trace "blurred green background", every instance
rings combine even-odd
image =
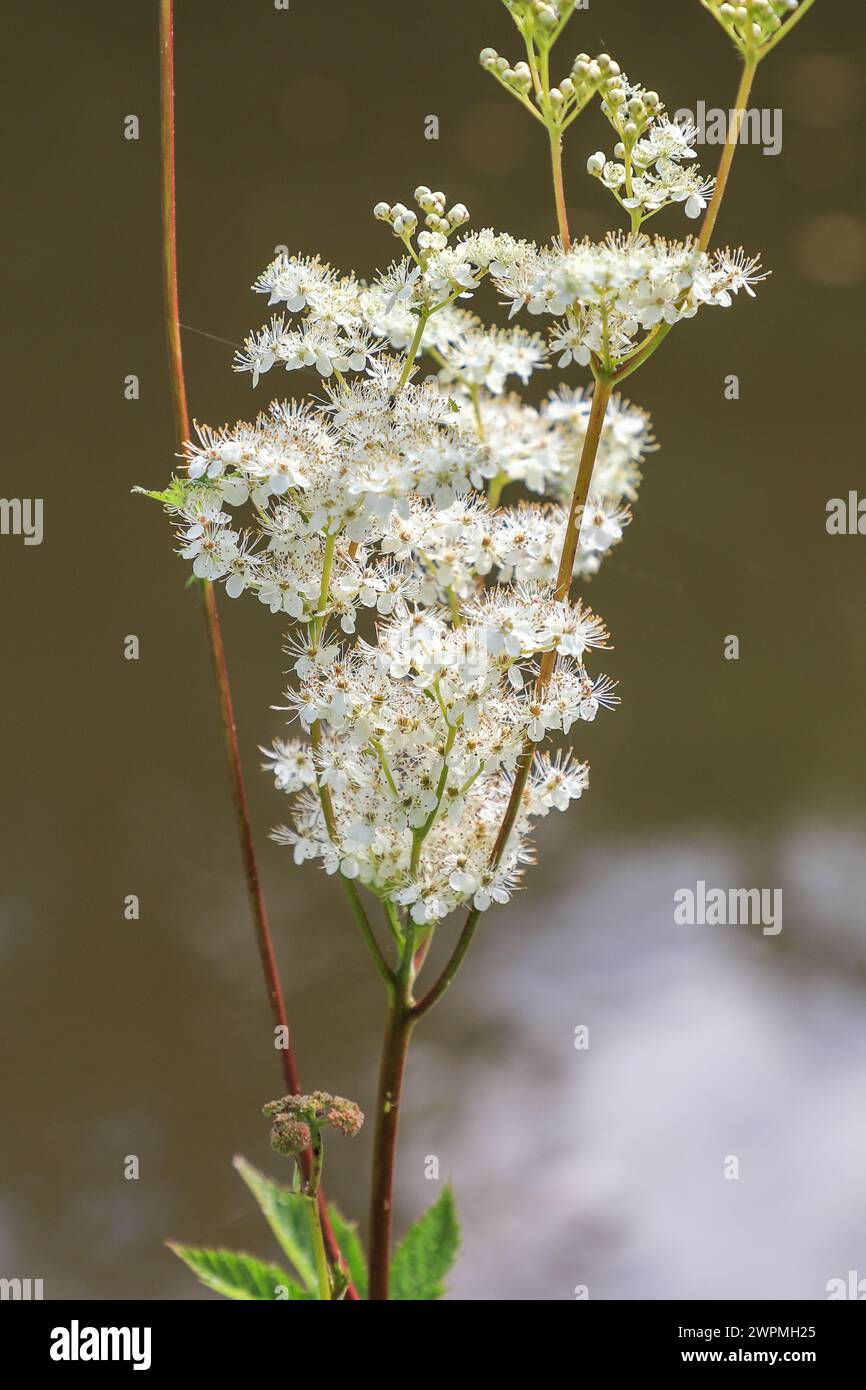
[[[692,938],[669,938],[670,893],[733,856],[749,883],[786,888],[784,935],[708,942],[676,996],[700,1017],[716,1007],[717,951],[755,998],[755,1017],[784,1008],[775,1102],[754,1091],[760,1053],[744,1056],[732,1095],[777,1175],[816,1127],[808,1095],[822,1094],[837,1162],[864,1172],[836,1064],[856,1062],[850,1097],[866,1082],[862,872],[865,538],[826,535],[826,501],[866,487],[861,440],[866,219],[863,206],[864,8],[854,0],[821,1],[760,71],[753,104],[784,110],[782,153],[740,148],[716,237],[760,251],[773,274],[753,300],[683,325],[628,387],[651,414],[662,449],[649,459],[634,524],[590,590],[617,643],[605,666],[621,683],[622,708],[579,733],[578,752],[593,764],[592,792],[568,817],[544,826],[528,892],[489,918],[459,982],[418,1035],[406,1110],[398,1224],[433,1198],[422,1159],[437,1154],[469,1219],[457,1294],[469,1298],[572,1297],[572,1283],[611,1297],[690,1294],[741,1292],[754,1232],[747,1212],[722,1210],[712,1191],[642,1227],[721,1060],[710,1041],[706,1070],[677,1079],[677,1063],[695,1044],[687,1016],[666,1008],[657,962],[689,959]],[[44,544],[0,537],[4,601],[2,1157],[0,1275],[44,1277],[46,1297],[198,1297],[202,1292],[160,1243],[166,1236],[275,1252],[228,1160],[236,1150],[276,1172],[259,1106],[281,1090],[236,847],[200,605],[159,510],[129,490],[164,483],[175,452],[161,321],[157,5],[18,3],[6,153],[9,183],[4,494],[44,497]],[[474,222],[545,240],[554,227],[544,134],[476,62],[488,43],[516,60],[517,34],[498,0],[290,0],[178,0],[176,26],[180,302],[191,413],[212,424],[247,416],[303,379],[233,375],[230,348],[266,316],[248,287],[281,242],[367,276],[396,254],[389,232],[369,215],[376,200],[406,200],[420,181],[468,204]],[[265,838],[285,809],[258,767],[257,747],[281,731],[282,625],[258,604],[220,600],[259,853],[305,1084],[347,1093],[372,1108],[382,992],[334,884]],[[562,38],[557,71],[579,50],[612,52],[630,76],[658,89],[670,108],[731,105],[738,75],[735,53],[698,1],[593,0]],[[752,1297],[789,1291],[783,1232],[800,1223],[833,1226],[827,1155],[785,1196]],[[565,179],[572,233],[604,234],[614,203],[583,171],[587,154],[612,144],[595,110],[569,131]],[[635,1149],[621,1130],[639,1057],[659,1086],[654,1112],[672,1114],[644,1179],[619,1160]],[[365,1215],[369,1135],[329,1146],[327,1185],[351,1215]],[[546,1152],[559,1154],[563,1185],[538,1192],[531,1233],[508,1222],[532,1176],[539,1106]],[[570,1026],[598,1015],[593,1110],[576,1072]],[[807,1246],[794,1292],[807,1296],[833,1274]],[[672,1230],[682,1221],[705,1230],[696,1249],[674,1253]],[[766,1128],[773,1103],[796,1123],[778,1149]],[[653,224],[674,237],[688,228],[675,208]],[[653,1004],[642,1030],[629,1034],[634,998]],[[124,921],[123,897],[140,895],[141,920]],[[141,1158],[140,1181],[123,1180],[126,1154]],[[740,636],[740,661],[723,659],[725,635]],[[123,659],[125,635],[140,637],[140,661]],[[140,140],[123,139],[125,115],[140,116]],[[141,378],[140,400],[124,400],[126,374]],[[712,1246],[719,1226],[734,1234],[726,1256]],[[739,375],[740,400],[724,400],[724,378]],[[423,138],[426,115],[439,116],[439,141]],[[598,944],[596,956],[568,954],[580,940]],[[826,1260],[857,1259],[841,1239]],[[861,1240],[863,1199],[847,1212]],[[672,1045],[653,1053],[663,1017]],[[826,1032],[844,1011],[845,1040]],[[615,1045],[625,1068],[604,1073]]]

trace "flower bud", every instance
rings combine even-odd
[[[358,1133],[364,1122],[364,1115],[357,1104],[343,1097],[335,1096],[325,1116],[325,1122],[349,1137],[353,1137]]]
[[[606,161],[604,153],[599,151],[591,155],[587,161],[587,172],[591,175],[596,177],[600,175],[604,167]]]
[[[287,1157],[297,1156],[310,1146],[311,1134],[309,1126],[294,1116],[283,1114],[275,1117],[272,1124],[270,1140],[272,1148],[278,1153]]]
[[[395,233],[402,236],[404,232],[411,235],[417,226],[418,219],[416,215],[413,211],[403,208],[399,214],[393,218],[393,228]]]

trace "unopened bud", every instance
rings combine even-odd
[[[293,1116],[284,1114],[275,1117],[272,1124],[270,1140],[272,1148],[278,1153],[287,1157],[297,1156],[310,1146],[311,1134],[309,1126]]]
[[[358,1133],[364,1122],[364,1115],[356,1103],[342,1097],[335,1096],[325,1116],[325,1122],[349,1137],[353,1137]]]

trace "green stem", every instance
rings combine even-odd
[[[419,315],[415,332],[407,354],[406,360],[396,389],[401,390],[408,380],[421,343],[429,314],[423,310]]]
[[[472,941],[480,916],[479,910],[473,908],[469,913],[456,947],[439,977],[430,989],[412,1008],[412,1015],[416,1021],[430,1010],[443,996],[450,986],[459,969]]]
[[[490,482],[488,490],[488,502],[491,508],[495,508],[498,506],[502,491],[508,480],[507,475],[504,470],[500,470]]]
[[[436,804],[421,827],[413,832],[413,843],[410,861],[410,874],[414,876],[417,871],[423,844],[437,818],[448,779],[449,771],[447,760],[453,748],[457,732],[457,725],[450,725],[440,697],[440,704],[448,730],[443,758],[443,765],[437,787]],[[437,698],[439,693],[437,688]]]
[[[311,1235],[320,1301],[331,1301],[332,1296],[331,1278],[326,1254],[321,1221],[320,1186],[323,1163],[323,1144],[321,1134],[316,1132],[312,1143],[313,1163],[304,1198]]]
[[[617,385],[624,380],[640,367],[658,348],[671,330],[673,324],[665,323],[660,327],[654,330],[633,355],[622,362],[613,375],[612,382]]]
[[[401,953],[404,945],[404,937],[397,909],[392,900],[387,898],[383,900],[383,907],[387,923],[392,936],[398,948]]]
[[[318,612],[312,623],[313,646],[317,645],[321,635],[326,616],[326,610],[329,594],[336,540],[336,534],[327,535],[323,563],[323,568],[318,605]]]
[[[476,431],[480,439],[485,440],[485,430],[481,408],[481,397],[480,386],[476,383],[472,383],[469,388],[472,402],[476,425]]]
[[[400,794],[393,777],[385,754],[381,744],[377,739],[371,739],[371,745],[377,755],[387,783],[396,800],[400,801]]]

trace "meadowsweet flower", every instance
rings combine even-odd
[[[558,602],[539,586],[524,585],[508,589],[493,589],[463,605],[457,627],[438,608],[406,609],[378,629],[375,645],[362,640],[322,668],[310,662],[297,688],[287,693],[288,707],[306,728],[318,723],[322,733],[312,764],[319,787],[328,787],[336,830],[332,834],[296,743],[278,743],[265,765],[279,788],[293,794],[293,824],[275,829],[274,839],[291,847],[297,863],[313,858],[405,906],[416,923],[432,924],[469,899],[478,905],[506,899],[516,885],[529,852],[530,810],[521,812],[501,869],[491,874],[488,861],[509,794],[510,775],[528,737],[540,745],[552,732],[568,733],[575,721],[593,719],[599,707],[615,703],[610,682],[589,676],[583,663],[592,651],[607,645],[605,625],[583,605]],[[533,786],[534,815],[573,799],[550,779],[548,761],[541,761]],[[548,687],[536,684],[536,657],[551,649],[559,655]],[[582,778],[576,773],[566,785],[575,796]]]
[[[758,259],[747,257],[743,251],[704,253],[692,239],[680,242],[638,234],[611,233],[601,244],[586,239],[566,251],[557,245],[534,253],[532,264],[524,260],[518,273],[494,274],[494,280],[513,310],[525,308],[532,314],[569,315],[568,323],[554,330],[554,343],[561,343],[566,332],[568,349],[573,354],[583,345],[598,354],[607,369],[615,367],[640,345],[642,335],[665,323],[669,326],[695,315],[704,305],[730,306],[734,294],[764,278]]]
[[[527,405],[516,395],[484,398],[479,407],[485,439],[505,481],[522,483],[532,493],[550,495],[564,501],[570,498],[590,415],[592,393],[564,386],[549,395],[538,408]],[[593,491],[611,500],[636,501],[643,459],[657,448],[647,414],[615,394],[609,403],[593,474]],[[471,404],[462,406],[469,419]]]
[[[546,366],[547,349],[542,338],[517,326],[501,329],[496,327],[486,328],[477,321],[465,325],[462,332],[439,350],[443,361],[442,381],[446,383],[455,380],[474,386],[483,386],[494,394],[500,394],[504,389],[508,377],[514,375],[526,384],[534,372]]]
[[[587,171],[602,182],[630,215],[633,230],[671,203],[682,203],[687,217],[698,218],[714,185],[714,179],[702,177],[697,166],[691,166],[697,133],[693,125],[672,123],[664,113],[664,106],[657,93],[631,83],[625,74],[616,74],[606,81],[603,88],[602,108],[617,136],[613,160],[609,159],[599,150],[587,160]]]
[[[281,252],[259,276],[253,286],[255,292],[269,294],[268,305],[284,303],[290,312],[296,313],[312,305],[325,306],[339,279],[335,271],[317,257],[289,256]]]

